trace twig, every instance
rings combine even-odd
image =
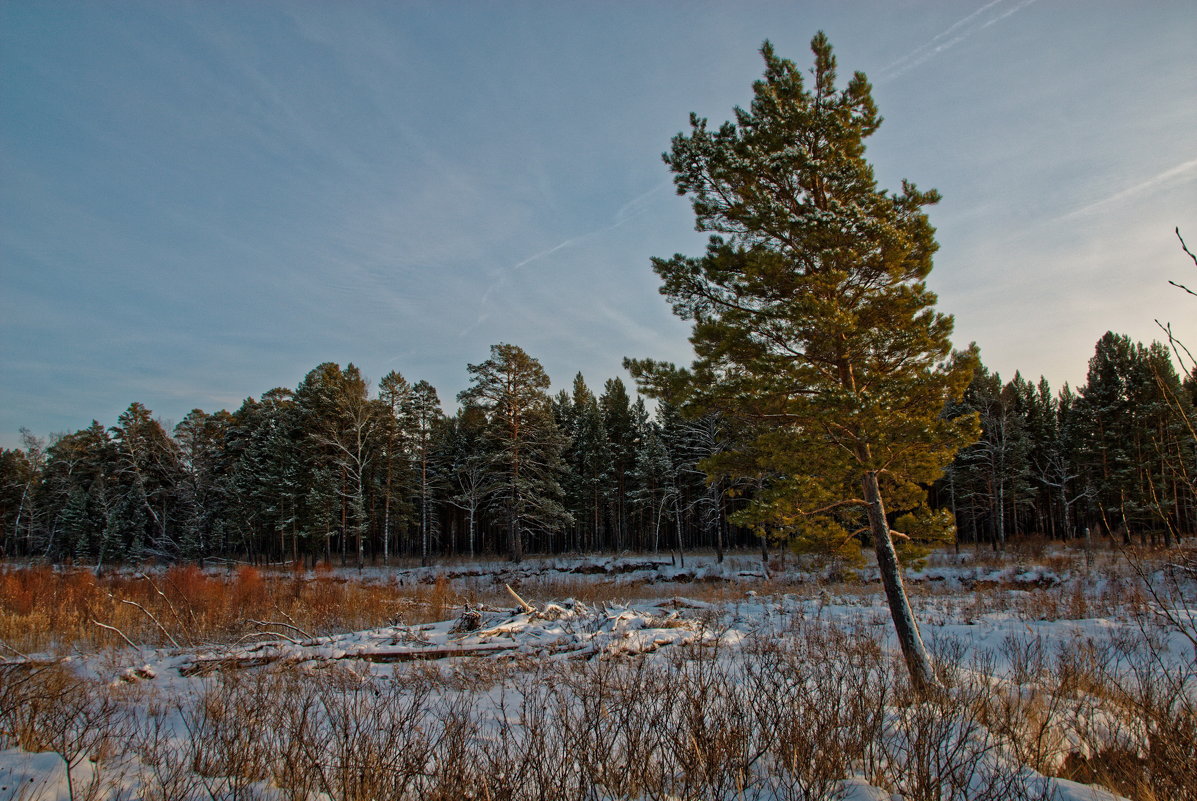
[[[1193,260],[1195,266],[1197,266],[1197,257],[1188,247],[1179,230],[1179,226],[1174,229],[1183,251]],[[1197,293],[1182,284],[1169,280],[1168,283],[1175,287],[1179,288],[1191,295],[1197,296]]]
[[[281,638],[295,645],[301,645],[303,642],[280,632],[266,631],[260,631],[246,635],[238,640],[238,643],[250,637],[272,637]],[[268,622],[247,619],[248,622],[260,625],[280,625],[278,624],[272,624]]]
[[[291,624],[294,629],[309,639],[317,639],[314,636],[299,628],[292,616],[285,611],[279,609],[279,613]]]
[[[1197,296],[1197,292],[1195,292],[1184,285],[1174,281],[1168,279],[1168,283],[1173,286],[1181,289],[1187,293],[1191,295]]]
[[[178,642],[153,614],[140,604],[136,602],[125,599],[121,599],[121,603],[130,605],[139,609],[148,616],[176,648],[182,647]]]
[[[1174,230],[1184,251],[1193,261],[1195,266],[1197,266],[1197,256],[1189,250],[1185,241],[1180,233],[1178,225]]]
[[[119,635],[123,639],[132,647],[136,649],[138,646],[117,627],[105,624],[93,619],[93,623],[104,629],[112,631]]]
[[[29,660],[30,656],[18,650],[3,640],[0,640],[0,646],[10,651],[25,660]]]
[[[146,573],[142,572],[137,575],[144,579],[149,583],[151,587],[164,601],[179,625],[185,630],[187,627],[187,623],[182,618],[168,597],[154,582]],[[193,624],[194,622],[194,614],[193,616]]]
[[[292,630],[301,635],[306,639],[311,640],[318,639],[299,627],[290,623],[278,621],[264,621],[246,618],[247,622],[261,626],[281,626]]]

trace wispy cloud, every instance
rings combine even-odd
[[[878,83],[884,84],[893,80],[978,33],[1022,10],[1037,0],[1023,0],[1009,8],[999,9],[994,8],[1005,4],[1008,0],[991,0],[970,14],[954,23],[931,39],[885,67],[879,72]],[[984,16],[992,9],[996,10],[993,16]]]

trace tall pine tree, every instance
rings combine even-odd
[[[550,382],[541,364],[516,345],[499,344],[492,346],[490,358],[481,364],[467,366],[473,385],[459,394],[459,401],[484,409],[488,416],[488,439],[493,449],[492,463],[497,471],[495,492],[496,510],[506,526],[508,555],[516,563],[522,559],[529,533],[553,534],[573,521],[561,501],[563,492],[559,482],[564,466],[562,455],[566,442],[553,417],[551,400],[547,392]]]
[[[878,189],[863,143],[881,124],[868,81],[858,72],[842,90],[836,86],[836,65],[828,39],[820,32],[811,42],[815,63],[810,87],[797,67],[764,44],[765,78],[755,83],[753,103],[715,131],[693,114],[690,134],[677,134],[666,157],[679,193],[691,195],[698,229],[714,232],[704,256],[653,260],[675,312],[695,323],[691,338],[697,357],[689,371],[647,360],[628,363],[644,387],[657,395],[684,394],[693,405],[744,419],[755,427],[751,441],[733,461],[707,460],[712,473],[733,472],[763,484],[750,506],[737,516],[741,523],[830,540],[852,540],[861,524],[872,540],[899,640],[914,682],[924,687],[936,681],[905,593],[889,521],[891,513],[909,511],[926,524],[944,523],[926,510],[924,486],[937,479],[957,448],[975,436],[975,420],[943,417],[944,404],[964,392],[976,357],[951,352],[952,319],[934,311],[935,296],[925,286],[937,244],[923,208],[939,198],[906,182],[898,195]]]

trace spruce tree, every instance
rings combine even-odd
[[[41,517],[60,521],[75,491],[82,491],[87,497],[85,521],[75,517],[65,545],[73,549],[77,558],[98,557],[103,549],[108,517],[118,492],[116,451],[108,430],[95,420],[87,428],[61,437],[49,447],[41,484],[40,503],[43,507]],[[50,555],[60,555],[61,549],[53,548]],[[79,501],[75,509],[71,514],[77,515]]]
[[[299,553],[301,536],[311,540],[322,537],[326,546],[330,531],[314,513],[309,495],[312,490],[312,473],[304,464],[306,437],[301,421],[302,416],[293,391],[286,388],[274,388],[262,394],[260,400],[248,398],[232,417],[226,440],[226,457],[231,463],[220,490],[228,505],[228,513],[220,525],[228,534],[221,538],[227,547],[248,555],[271,551],[281,558],[289,551]]]
[[[581,373],[574,378],[570,399],[570,412],[566,419],[571,426],[565,432],[570,440],[564,456],[569,469],[566,474],[570,509],[578,532],[577,545],[579,550],[584,551],[607,547],[609,543],[603,538],[606,506],[611,493],[611,482],[613,471],[613,453],[604,418],[597,399],[587,386]]]
[[[614,537],[614,546],[617,551],[631,547],[627,518],[628,486],[628,475],[634,464],[635,456],[634,431],[631,402],[622,379],[614,378],[605,382],[604,391],[598,400],[610,455],[610,519]]]
[[[111,429],[115,446],[119,492],[124,496],[118,507],[124,516],[118,527],[130,544],[126,557],[136,561],[146,555],[160,556],[176,556],[180,550],[179,538],[174,526],[178,522],[177,489],[182,477],[181,455],[178,446],[144,405],[134,402],[118,418],[117,425]]]
[[[1078,458],[1090,487],[1095,523],[1111,535],[1119,534],[1127,544],[1136,521],[1137,498],[1133,489],[1137,470],[1136,439],[1139,435],[1138,412],[1133,402],[1136,380],[1143,380],[1135,368],[1136,346],[1127,336],[1107,331],[1097,343],[1090,362],[1085,385],[1080,388],[1075,410],[1078,418]]]
[[[369,523],[366,495],[369,471],[376,455],[378,442],[375,434],[382,424],[379,407],[368,399],[369,383],[351,362],[343,371],[336,363],[323,363],[309,373],[297,388],[296,395],[304,426],[318,459],[336,465],[340,473],[339,490],[343,500],[342,513],[344,538],[352,531],[356,566],[362,568],[365,556],[365,538]]]
[[[175,438],[179,445],[183,475],[179,488],[179,502],[183,510],[181,542],[183,555],[191,559],[203,560],[218,546],[219,526],[217,522],[224,512],[225,502],[221,480],[231,467],[226,452],[228,430],[232,423],[232,416],[224,410],[209,415],[199,409],[193,409],[175,428]]]
[[[935,296],[925,286],[937,244],[923,208],[939,198],[906,182],[899,194],[880,190],[864,154],[864,141],[881,123],[866,77],[858,71],[843,90],[836,87],[836,65],[829,42],[821,32],[810,43],[816,60],[810,87],[794,63],[776,56],[769,42],[762,47],[766,74],[755,84],[752,105],[715,130],[692,114],[690,134],[677,134],[665,158],[680,194],[690,194],[699,230],[714,232],[704,256],[653,260],[676,314],[695,322],[691,338],[697,358],[688,371],[648,360],[628,362],[643,387],[654,394],[684,396],[693,407],[721,410],[754,426],[749,444],[731,461],[707,460],[707,468],[716,475],[731,472],[761,482],[762,489],[737,517],[738,522],[832,542],[853,540],[861,522],[872,540],[901,647],[916,686],[932,686],[936,679],[904,591],[889,521],[890,513],[908,511],[929,527],[946,522],[926,510],[924,486],[937,479],[957,448],[975,436],[975,420],[943,417],[946,402],[962,394],[976,357],[951,351],[952,318],[934,311]]]
[[[651,548],[654,553],[660,550],[662,536],[671,518],[671,506],[678,491],[675,481],[675,470],[657,424],[650,422],[645,425],[637,444],[634,466],[631,473],[633,484],[630,500],[645,511],[649,530],[651,534]]]
[[[1004,384],[999,375],[979,366],[963,397],[963,408],[978,413],[981,426],[981,436],[977,442],[961,450],[956,459],[958,490],[974,521],[979,517],[984,519],[994,550],[1004,550],[1009,533],[1017,527],[1016,514],[1020,501],[1028,500],[1030,443],[1027,433],[1027,423],[1020,396],[1026,382],[1017,374],[1011,383]]]

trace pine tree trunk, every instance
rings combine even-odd
[[[517,564],[522,561],[522,550],[520,538],[520,531],[518,522],[516,518],[513,514],[509,522],[508,541],[510,561]]]
[[[468,510],[468,540],[469,556],[472,560],[475,555],[475,505],[471,500]]]
[[[392,485],[392,466],[389,452],[387,455],[387,468],[384,493],[383,550],[383,561],[384,565],[389,565],[390,552],[389,547],[391,535],[391,519],[390,512]]]
[[[898,640],[914,686],[919,692],[939,687],[928,653],[922,639],[905,591],[900,569],[887,522],[883,500],[881,496],[876,473],[871,471],[866,473],[862,481],[864,496],[867,506],[869,526],[875,548],[878,565]]]
[[[676,544],[679,556],[680,567],[685,568],[684,557],[683,539],[682,528],[682,519],[681,512],[675,496],[674,504],[675,522]]]

